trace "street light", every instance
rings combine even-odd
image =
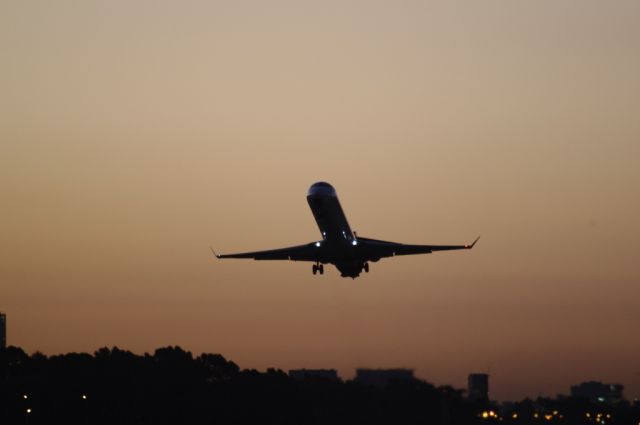
[[[89,414],[89,405],[88,398],[87,394],[82,393],[81,396],[82,411],[84,416],[84,423],[87,424],[89,423],[89,418],[88,420]]]

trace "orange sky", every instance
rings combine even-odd
[[[464,386],[467,372],[491,370],[492,396],[498,399],[567,393],[570,385],[589,379],[624,383],[628,398],[640,397],[640,292],[637,244],[640,238],[640,9],[638,1],[334,2],[8,1],[0,8],[0,309],[8,314],[9,343],[50,354],[116,345],[139,353],[175,343],[195,352],[220,352],[245,367],[334,367],[349,378],[357,367],[411,367],[428,381]],[[357,281],[342,279],[334,268],[313,277],[310,263],[214,261],[208,245],[224,252],[273,248],[312,241],[320,237],[304,197],[308,186],[319,179],[334,184],[351,225],[360,235],[410,243],[463,243],[483,234],[475,250],[382,260]]]

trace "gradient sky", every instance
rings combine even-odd
[[[8,314],[9,343],[50,354],[116,345],[139,353],[174,343],[194,352],[219,352],[246,368],[332,367],[349,378],[357,367],[410,367],[430,382],[464,387],[469,371],[490,371],[494,399],[567,393],[570,385],[591,379],[625,384],[627,398],[640,397],[640,265],[637,248],[640,232],[640,1],[333,1],[312,2],[290,1],[3,1],[0,5],[0,309]],[[363,236],[413,243],[463,243],[483,235],[475,250],[382,260],[358,280],[342,279],[332,266],[323,276],[312,276],[310,263],[215,261],[208,246],[227,252],[273,248],[317,240],[319,233],[304,198],[309,185],[322,179],[335,185],[351,226]]]

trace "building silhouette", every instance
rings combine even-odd
[[[0,312],[0,349],[2,349],[6,348],[6,316],[4,313]]]
[[[482,401],[486,402],[489,401],[489,375],[484,373],[473,373],[468,375],[468,399],[472,401]]]
[[[601,382],[593,381],[585,382],[578,385],[571,386],[571,396],[587,398],[593,402],[597,402],[613,404],[617,404],[623,400],[623,392],[624,386],[620,384],[605,384]]]
[[[385,387],[394,381],[414,381],[415,379],[413,370],[401,368],[395,369],[370,369],[360,368],[356,370],[356,376],[355,381],[363,384],[381,388]]]

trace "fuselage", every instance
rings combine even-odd
[[[357,237],[351,229],[338,199],[335,189],[329,184],[325,182],[317,182],[310,187],[307,196],[307,200],[320,231],[323,239],[321,252],[331,252],[331,257],[321,255],[320,262],[334,264],[339,270],[343,276],[356,277],[364,267],[364,263],[359,254]]]
[[[308,191],[307,200],[323,238],[325,240],[334,242],[338,241],[351,243],[356,240],[343,211],[334,188],[327,183],[319,182],[312,185]]]

